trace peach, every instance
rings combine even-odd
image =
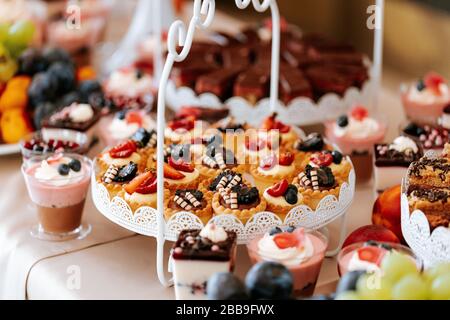
[[[385,227],[394,232],[399,239],[404,242],[402,233],[401,228],[401,209],[400,204],[401,186],[399,185],[388,189],[383,192],[374,203],[372,214],[372,223],[376,225],[380,225]]]
[[[396,235],[392,231],[385,227],[377,225],[367,225],[359,228],[353,231],[346,239],[343,244],[343,248],[354,243],[361,242],[365,242],[371,240],[375,241],[384,242],[400,243],[400,241]]]

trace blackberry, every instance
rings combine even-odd
[[[125,166],[120,169],[117,175],[113,180],[113,181],[118,182],[125,182],[130,181],[136,176],[138,167],[136,163],[132,162],[129,163],[129,164]]]
[[[145,147],[148,143],[150,140],[151,135],[150,134],[147,130],[143,128],[139,128],[133,135],[131,138],[131,140],[133,140],[138,143],[141,148]]]

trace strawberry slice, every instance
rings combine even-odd
[[[357,249],[357,252],[359,259],[365,261],[379,265],[380,265],[381,261],[384,256],[386,252],[385,250],[378,247],[372,246],[368,246]]]
[[[195,126],[195,122],[196,118],[193,116],[189,116],[184,118],[171,121],[168,125],[172,130],[183,129],[187,130],[188,131],[192,130]]]
[[[424,81],[425,86],[431,90],[437,95],[441,95],[440,86],[440,84],[445,83],[445,79],[441,76],[435,72],[430,72],[425,76]]]
[[[148,179],[152,177],[155,177],[154,173],[150,171],[147,171],[137,176],[124,187],[125,191],[129,194],[131,194],[135,192],[139,186],[143,183]]]
[[[171,157],[170,156],[168,162],[170,166],[177,170],[185,172],[190,172],[188,173],[194,172],[194,165],[186,162],[181,158],[177,160],[175,160]]]
[[[326,167],[332,164],[333,160],[333,157],[331,153],[323,152],[319,152],[314,154],[310,157],[311,162],[312,162],[318,166],[322,167]]]
[[[137,111],[128,111],[126,114],[126,120],[128,124],[136,123],[139,127],[141,127],[143,123],[143,120],[141,114]]]
[[[287,233],[285,232],[283,233],[279,233],[275,235],[273,239],[278,248],[283,249],[285,249],[295,247],[298,245],[298,240],[295,234],[291,233]]]
[[[358,121],[362,121],[366,118],[368,117],[368,112],[366,108],[362,106],[355,106],[351,111],[351,116]]]
[[[133,140],[128,140],[112,148],[109,152],[110,156],[113,158],[126,158],[132,155],[137,149],[137,147],[136,142],[132,141]]]
[[[59,162],[63,157],[63,154],[62,153],[58,153],[48,158],[47,159],[47,163],[50,164]]]
[[[276,120],[277,114],[278,113],[273,113],[271,116],[265,119],[261,127],[262,130],[278,130],[282,133],[287,133],[290,131],[291,127],[281,122]]]
[[[168,164],[165,163],[164,166],[164,177],[168,179],[175,180],[180,180],[184,178],[185,176],[184,174],[172,167]]]
[[[135,191],[136,193],[143,194],[152,194],[157,192],[157,180],[156,176],[150,176],[143,182],[139,185]]]
[[[275,154],[271,154],[271,155],[261,159],[260,164],[260,168],[264,170],[269,170],[273,168],[277,164],[278,160]]]
[[[280,155],[279,164],[283,166],[289,166],[293,163],[294,159],[294,155],[292,153],[288,152],[287,152]]]
[[[267,193],[272,196],[274,197],[278,197],[283,196],[288,188],[289,184],[287,180],[285,179],[283,179],[283,180],[273,186],[267,190]]]
[[[266,141],[263,139],[258,139],[260,138],[253,139],[249,137],[246,137],[245,142],[246,149],[252,151],[259,151],[265,148],[266,144]]]

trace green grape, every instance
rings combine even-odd
[[[392,298],[395,300],[424,300],[428,299],[429,295],[429,291],[427,281],[417,274],[408,274],[395,284],[392,289]]]
[[[2,23],[4,24],[0,24],[0,43],[4,43],[7,39],[8,38],[9,26],[8,24]]]
[[[358,279],[356,287],[359,295],[362,299],[367,300],[390,300],[391,298],[392,285],[385,277],[375,273],[373,274],[367,274],[362,276]]]
[[[358,294],[357,292],[353,291],[347,291],[339,294],[335,299],[336,300],[361,300],[361,298]]]
[[[431,299],[434,300],[450,300],[450,274],[439,275],[432,283],[431,288]]]
[[[439,276],[442,275],[446,274],[450,274],[450,263],[441,263],[437,265],[424,271],[424,275],[425,277],[430,283]]]
[[[11,58],[7,49],[0,42],[0,82],[6,82],[14,76],[17,71],[18,67],[16,62],[12,59]]]
[[[409,256],[394,252],[389,254],[382,260],[381,264],[381,268],[384,273],[385,277],[393,283],[397,282],[404,276],[411,273],[416,274],[419,272],[415,263]]]
[[[22,20],[15,23],[9,28],[8,37],[7,43],[12,47],[19,47],[28,45],[32,40],[34,35],[35,29],[34,24],[30,21]]]

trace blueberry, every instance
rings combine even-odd
[[[418,137],[424,132],[423,128],[420,127],[414,123],[409,123],[404,129],[403,131],[407,134],[413,136]]]
[[[339,127],[346,127],[348,124],[348,117],[345,115],[343,115],[338,118],[336,122]]]
[[[59,48],[55,48],[49,47],[44,49],[42,53],[42,57],[50,64],[52,64],[58,62],[73,64],[73,62],[68,52],[63,49]]]
[[[76,159],[72,159],[69,163],[68,165],[73,171],[78,172],[81,170],[81,163],[80,161]]]
[[[281,264],[273,262],[260,262],[253,266],[248,272],[245,280],[245,284],[247,288],[247,291],[251,299],[279,299],[284,300],[292,298],[293,284],[293,277],[289,270]]]
[[[120,120],[124,120],[126,117],[126,112],[127,114],[126,110],[122,110],[116,113],[116,118]]]
[[[44,148],[41,146],[37,144],[33,146],[33,151],[36,152],[43,152]]]
[[[138,167],[136,163],[132,162],[129,163],[129,164],[125,166],[120,169],[117,175],[113,180],[113,181],[118,182],[125,182],[130,181],[136,176]]]
[[[60,164],[58,167],[58,171],[60,175],[64,176],[68,175],[70,171],[70,167],[66,164]]]
[[[66,63],[60,62],[56,62],[50,66],[47,72],[51,78],[52,77],[57,83],[57,90],[58,94],[64,94],[71,91],[75,88],[76,82],[75,75],[75,71],[72,65]]]
[[[336,150],[335,150],[331,152],[333,158],[333,162],[336,164],[340,164],[342,162],[343,158],[343,157],[342,153]]]
[[[89,97],[92,93],[98,92],[102,92],[102,88],[100,83],[98,81],[94,80],[85,80],[80,83],[79,86],[78,90],[82,99],[83,104],[84,103],[88,103]]]
[[[420,79],[417,84],[417,90],[419,91],[423,91],[426,87],[425,83],[424,83],[423,79]]]
[[[35,75],[28,89],[28,94],[31,105],[35,107],[42,103],[49,101],[54,101],[57,92],[57,88],[58,88],[57,84],[51,76],[44,72],[42,72]]]
[[[137,142],[140,146],[141,147],[145,147],[148,143],[150,140],[151,136],[149,132],[145,129],[143,128],[139,128],[133,135],[131,138],[133,140]]]
[[[280,229],[282,228],[276,227],[275,227],[271,229],[269,233],[271,237],[272,236],[276,234],[284,232]]]
[[[206,289],[208,300],[243,300],[248,298],[245,287],[241,280],[235,276],[231,273],[225,272],[220,272],[212,275],[208,280]]]
[[[298,201],[298,197],[297,192],[291,189],[288,189],[284,196],[285,199],[288,204],[293,205],[297,203]]]
[[[291,233],[295,231],[296,229],[297,228],[293,226],[289,226],[286,230],[286,232]]]
[[[295,192],[296,193],[298,193],[298,189],[295,185],[291,184],[289,184],[287,190],[291,190]]]
[[[352,291],[356,289],[356,284],[358,280],[362,275],[366,273],[366,272],[362,270],[358,270],[356,271],[352,271],[348,272],[342,277],[341,278],[338,284],[336,291],[336,295],[340,294],[340,293],[348,291]]]

